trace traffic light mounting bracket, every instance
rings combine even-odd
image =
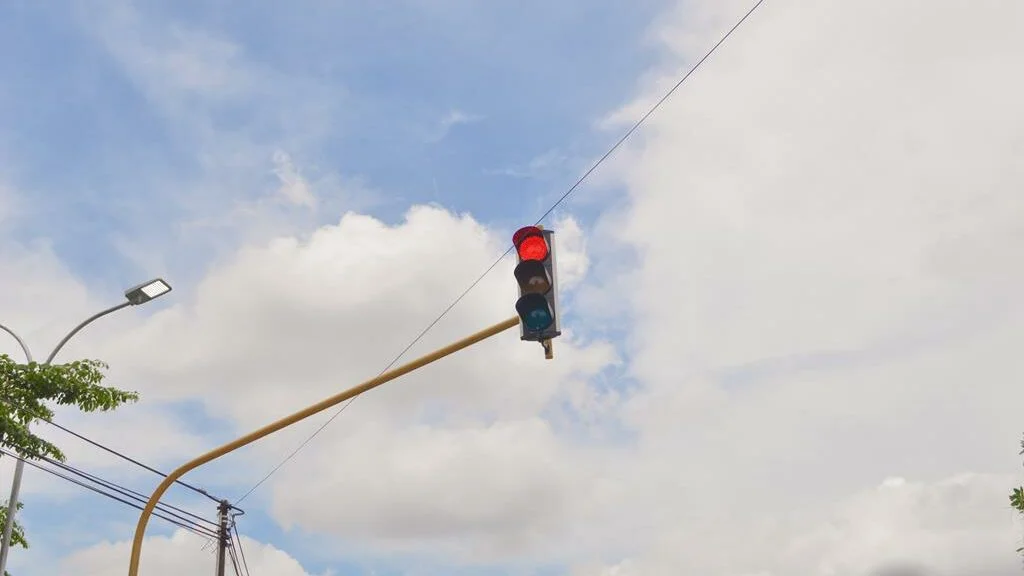
[[[553,353],[553,342],[551,339],[547,339],[540,342],[544,350],[545,355],[545,359],[550,360],[554,358]]]

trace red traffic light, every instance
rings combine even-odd
[[[520,229],[513,235],[513,243],[521,261],[544,261],[548,256],[549,252],[549,248],[543,236],[541,229],[535,226],[528,226]]]

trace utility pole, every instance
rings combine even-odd
[[[216,576],[225,576],[226,566],[226,553],[229,540],[229,534],[228,530],[230,503],[226,500],[221,500],[218,509],[218,519],[219,523],[218,536],[218,548]]]

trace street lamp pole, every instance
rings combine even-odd
[[[30,363],[34,361],[30,350],[26,343],[21,339],[19,335],[5,325],[0,324],[0,329],[6,332],[14,338],[17,342],[21,348],[25,356],[28,363]]]
[[[171,291],[171,286],[162,279],[158,278],[133,287],[125,292],[126,301],[98,312],[77,325],[62,338],[41,365],[45,366],[50,365],[56,355],[72,337],[88,325],[102,317],[127,307],[146,303]],[[0,547],[0,576],[5,574],[13,526],[24,468],[24,460],[19,458],[16,463]],[[28,363],[34,362],[30,349],[22,339],[10,328],[0,324],[0,329],[13,336],[20,346]]]

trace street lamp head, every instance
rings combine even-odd
[[[139,305],[162,296],[171,291],[171,287],[164,279],[157,278],[129,289],[125,292],[125,296],[131,305]]]

